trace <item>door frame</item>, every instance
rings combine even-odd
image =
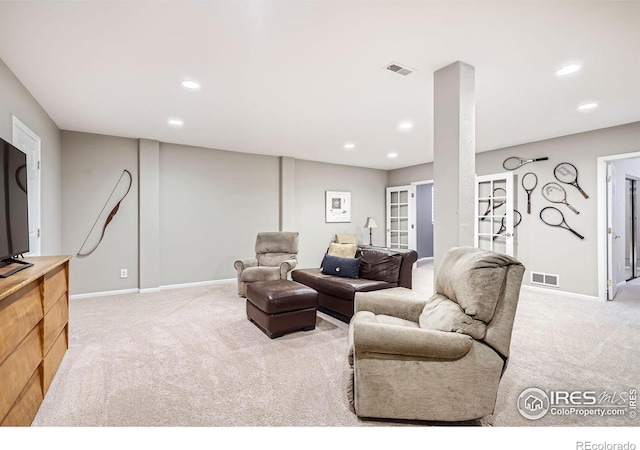
[[[616,270],[614,266],[614,249],[615,241],[614,216],[613,200],[617,199],[615,195],[616,187],[616,167],[610,162],[606,162],[606,169],[606,218],[607,260],[607,300],[610,301],[614,299],[617,292],[617,281]]]
[[[597,157],[597,248],[598,270],[598,298],[605,303],[607,300],[607,266],[608,262],[607,239],[607,194],[608,184],[606,179],[607,175],[607,163],[618,160],[627,159],[640,158],[640,151],[620,154]]]
[[[482,220],[479,214],[479,200],[480,202],[479,189],[480,183],[484,183],[489,182],[493,184],[495,181],[504,180],[506,193],[505,200],[505,228],[504,232],[505,240],[505,253],[510,256],[516,256],[516,248],[514,228],[514,211],[516,195],[515,175],[512,171],[483,175],[475,175],[474,190],[474,246],[481,249],[480,244],[479,222]],[[491,242],[491,250],[494,250],[493,239]],[[489,195],[493,198],[493,190]],[[493,229],[493,220],[490,227]],[[493,233],[496,232],[494,228]]]
[[[407,207],[408,205],[407,228],[407,249],[414,249],[415,245],[415,233],[412,233],[412,229],[415,230],[415,214],[414,210],[415,202],[415,193],[416,187],[412,184],[408,184],[404,185],[386,187],[385,194],[385,246],[388,248],[395,248],[391,246],[391,217],[390,213],[391,209],[390,204],[390,193],[393,191],[407,191],[408,198]]]
[[[34,256],[40,256],[42,246],[41,227],[42,220],[41,201],[42,192],[41,183],[41,162],[42,142],[40,137],[16,116],[12,113],[12,144],[19,148],[15,139],[15,130],[18,129],[23,133],[36,142],[38,146],[35,164],[36,177],[37,181],[37,196],[33,189],[28,190],[28,199],[30,206],[29,210],[31,211],[31,204],[35,204],[34,208],[37,212],[37,216],[36,223],[34,224],[36,236],[35,235],[36,249],[30,249],[27,255]],[[27,153],[27,171],[32,167],[29,160],[29,153]],[[30,213],[29,221],[33,220]],[[27,174],[27,181],[29,178],[29,171]]]

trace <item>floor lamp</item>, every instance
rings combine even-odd
[[[368,217],[364,226],[365,228],[369,228],[370,236],[370,244],[368,245],[372,246],[372,230],[373,228],[377,228],[377,225],[375,219],[372,217]]]

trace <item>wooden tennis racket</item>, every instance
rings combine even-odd
[[[568,203],[566,190],[562,186],[557,183],[553,182],[549,182],[543,186],[542,190],[542,194],[544,198],[553,203],[564,204],[570,209],[577,214],[581,214],[578,210]]]
[[[506,216],[507,215],[503,216],[501,221],[501,225],[495,236],[494,235],[493,240],[496,240],[499,236],[501,234],[505,232],[506,230]],[[514,229],[521,223],[522,217],[521,213],[519,211],[515,210],[514,211],[514,223],[513,227]]]
[[[540,212],[540,218],[543,222],[549,226],[567,229],[576,236],[581,239],[584,239],[584,237],[576,231],[571,228],[566,222],[564,216],[560,210],[554,207],[544,207]]]
[[[503,168],[506,170],[514,170],[524,165],[532,162],[548,160],[548,157],[537,158],[533,158],[527,159],[513,156],[508,158],[503,161]]]
[[[572,163],[564,162],[557,165],[554,170],[554,175],[558,181],[562,182],[562,183],[571,185],[577,188],[580,193],[585,197],[583,198],[590,198],[583,189],[582,189],[578,183],[578,170]]]
[[[521,183],[524,189],[527,194],[527,213],[530,214],[531,212],[531,195],[533,191],[536,187],[538,183],[538,178],[536,174],[532,172],[527,172],[522,178]]]
[[[507,194],[506,189],[498,187],[499,188],[494,188],[491,199],[480,200],[488,203],[485,211],[480,220],[486,220],[488,215],[493,211],[494,211],[502,206],[506,203],[506,196]],[[502,199],[497,201],[494,199],[497,197],[502,197]]]

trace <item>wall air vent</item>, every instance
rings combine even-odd
[[[386,66],[387,70],[406,76],[416,71],[405,66],[401,65],[397,63],[392,63]]]
[[[559,287],[559,275],[541,273],[539,272],[531,272],[531,284],[537,284],[554,287]]]

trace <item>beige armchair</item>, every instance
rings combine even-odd
[[[444,257],[436,274],[434,295],[427,299],[413,291],[403,288],[357,293],[355,297],[355,314],[350,322],[349,337],[349,358],[351,377],[348,393],[356,414],[361,417],[455,422],[474,420],[493,414],[500,380],[507,365],[513,324],[525,267],[513,257],[471,247],[451,248]]]
[[[296,267],[299,237],[299,232],[261,232],[256,236],[255,251],[255,258],[244,259],[235,261],[234,266],[237,272],[238,290],[238,295],[246,298],[246,287],[250,282],[272,280],[287,279],[290,271]]]

